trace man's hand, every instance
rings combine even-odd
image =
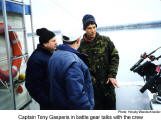
[[[117,82],[115,78],[108,78],[108,79],[106,83],[107,85],[110,81],[113,85],[113,86],[118,88],[119,87]]]

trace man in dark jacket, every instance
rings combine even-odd
[[[112,110],[116,109],[116,105],[115,92],[114,87],[118,87],[116,79],[115,80],[117,72],[119,63],[119,57],[118,52],[113,43],[110,39],[109,37],[103,36],[96,32],[96,30],[97,24],[96,24],[94,16],[88,14],[83,17],[83,28],[85,31],[86,32],[83,37],[80,47],[78,51],[79,51],[88,55],[89,66],[92,77],[93,85],[94,85],[95,105],[95,109],[108,110]]]
[[[63,42],[64,44],[58,46],[57,49],[51,57],[49,61],[49,67],[48,65],[50,84],[50,97],[52,108],[52,109],[57,110],[89,110],[94,108],[94,99],[92,82],[88,68],[84,62],[79,58],[81,58],[86,57],[77,51],[80,45],[80,37],[78,36],[73,37],[73,35],[63,35]],[[77,57],[80,56],[82,57]]]
[[[45,28],[41,28],[43,29],[39,29],[36,31],[38,36],[39,36],[39,40],[40,44],[37,47],[37,48],[32,54],[29,59],[27,63],[26,74],[26,82],[25,84],[28,91],[32,98],[40,104],[40,109],[42,110],[46,110],[50,109],[49,94],[49,83],[47,70],[49,58],[50,58],[57,45],[56,38],[54,33],[50,31]]]

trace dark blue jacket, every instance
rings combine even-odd
[[[51,57],[52,53],[48,50],[42,46],[40,45],[38,45],[37,49],[33,52],[29,59],[27,63],[26,74],[26,82],[25,84],[28,91],[32,98],[40,104],[40,109],[50,109],[49,96],[49,85],[48,74],[47,70],[49,58]]]
[[[80,110],[82,109],[86,110],[93,109],[94,105],[94,99],[93,88],[88,68],[85,64],[76,54],[80,54],[78,51],[68,46],[63,44],[58,46],[57,49],[52,56],[49,61],[49,67],[48,65],[50,84],[50,98],[52,105],[52,109],[59,110],[72,110],[76,109]]]

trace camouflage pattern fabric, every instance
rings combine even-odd
[[[115,91],[113,86],[111,83],[107,84],[106,85],[107,78],[116,78],[117,73],[118,69],[119,61],[119,57],[118,52],[113,43],[108,37],[100,35],[97,32],[96,37],[94,41],[90,42],[89,41],[85,34],[81,42],[80,48],[77,50],[80,51],[80,52],[88,55],[88,66],[90,70],[94,88],[95,96],[95,109],[116,109],[116,107],[115,102],[116,104]]]

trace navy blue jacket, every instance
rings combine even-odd
[[[47,71],[49,58],[51,57],[52,53],[41,45],[38,45],[37,48],[32,54],[29,59],[27,63],[26,74],[26,80],[25,85],[31,97],[40,104],[40,109],[50,109],[49,96],[49,86],[48,73]]]
[[[50,101],[52,104],[52,109],[59,110],[76,110],[74,109],[82,110],[86,110],[93,109],[94,105],[94,97],[93,88],[90,75],[88,68],[85,64],[76,54],[80,54],[78,51],[68,46],[63,44],[58,46],[57,49],[51,57],[49,61],[49,67],[48,65],[50,84]]]

